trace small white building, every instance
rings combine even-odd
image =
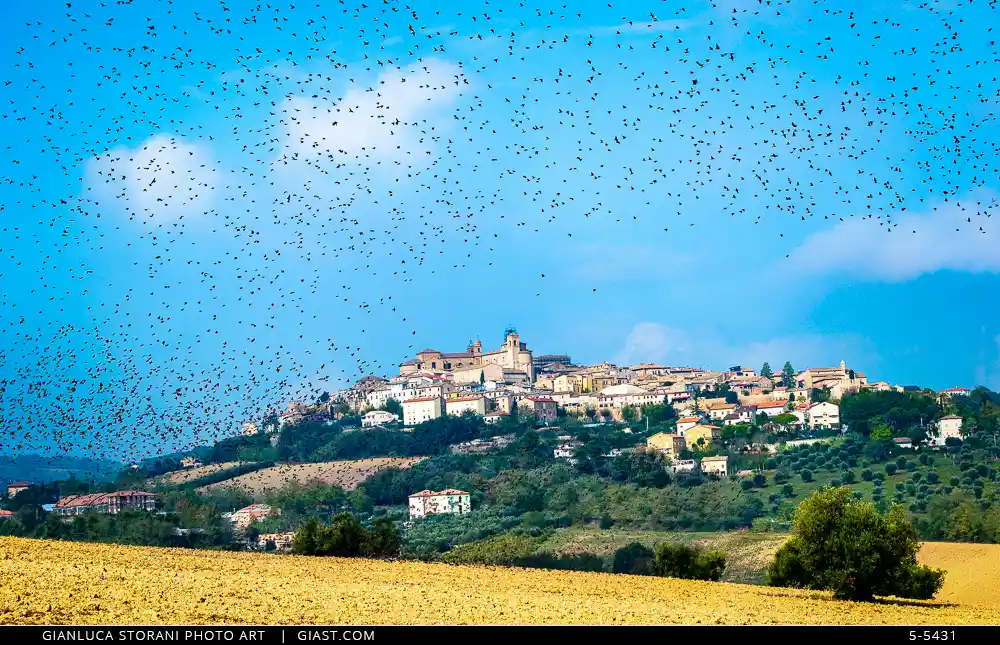
[[[820,428],[835,428],[840,426],[839,405],[829,402],[822,402],[811,405],[807,411],[809,427],[813,429]]]
[[[682,472],[694,473],[697,467],[697,462],[694,460],[673,460],[668,463],[673,474],[675,474]]]
[[[699,424],[702,423],[702,417],[698,416],[690,416],[679,418],[676,424],[677,433],[683,436],[686,430]]]
[[[703,457],[701,460],[701,472],[707,475],[715,475],[721,478],[728,477],[728,456],[722,456],[715,456]]]
[[[489,412],[484,415],[484,422],[487,424],[495,424],[510,416],[509,413],[498,411],[492,411],[494,412]]]
[[[583,445],[581,442],[566,442],[558,445],[554,450],[554,457],[558,459],[566,459],[573,463],[574,460],[573,456],[575,453],[576,449]]]
[[[938,422],[938,432],[935,438],[935,445],[944,446],[948,438],[953,438],[962,439],[962,433],[963,421],[960,416],[950,415],[941,418]]]
[[[399,421],[398,415],[384,410],[375,410],[367,413],[363,416],[362,423],[362,427],[370,427],[394,423]]]
[[[424,490],[409,496],[409,518],[414,519],[434,515],[450,514],[458,515],[467,513],[471,511],[471,496],[469,492],[453,489],[447,489],[436,492],[429,490]]]
[[[254,422],[244,422],[242,428],[242,436],[251,436],[257,434],[258,430],[258,424]]]
[[[409,427],[414,426],[429,420],[438,418],[442,416],[443,400],[440,396],[428,396],[415,398],[403,401],[404,425]]]

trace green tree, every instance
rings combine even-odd
[[[790,388],[795,387],[795,371],[792,366],[791,363],[786,361],[782,371],[782,377],[781,381],[783,386]]]
[[[636,411],[635,406],[627,405],[622,407],[622,418],[626,423],[630,423],[635,420],[636,416]]]
[[[385,411],[390,413],[395,414],[402,420],[403,413],[402,406],[400,402],[393,398],[388,398],[385,403],[383,407]]]
[[[893,505],[887,513],[880,513],[873,503],[856,499],[849,488],[828,488],[817,492],[799,505],[794,514],[792,537],[778,550],[767,574],[768,585],[831,590],[837,599],[870,600],[877,595],[929,599],[939,590],[943,582],[944,572],[916,564],[916,555],[919,545],[917,532],[901,507]]]
[[[315,555],[317,546],[317,537],[319,529],[319,521],[314,517],[306,521],[296,532],[293,538],[293,552],[297,554],[306,555]]]
[[[765,361],[760,371],[760,375],[764,377],[768,377],[769,378],[773,376],[773,372],[768,362]]]
[[[620,547],[615,553],[612,566],[612,572],[617,573],[637,575],[653,575],[656,561],[655,552],[636,541],[624,547]]]
[[[705,551],[695,546],[684,544],[663,543],[657,547],[655,559],[654,570],[657,575],[675,578],[719,581],[726,567],[726,555],[719,550]]]

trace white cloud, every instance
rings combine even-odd
[[[338,156],[367,156],[375,159],[400,160],[410,156],[408,163],[418,163],[433,150],[435,113],[448,106],[458,97],[467,81],[458,66],[438,60],[427,60],[404,71],[393,70],[383,73],[371,89],[350,89],[339,102],[332,102],[315,97],[293,96],[287,97],[282,106],[282,121],[287,137],[286,154],[308,158],[333,156],[336,161]]]
[[[957,205],[946,205],[928,214],[896,217],[890,230],[884,222],[867,218],[840,223],[832,228],[813,235],[791,253],[789,259],[774,269],[785,274],[800,277],[824,275],[837,275],[848,278],[897,282],[909,280],[924,274],[947,270],[975,273],[1000,272],[1000,246],[990,234],[980,229],[982,217],[973,216],[977,209],[969,211]]]
[[[156,135],[137,148],[119,147],[90,161],[86,170],[87,191],[95,195],[97,201],[108,199],[119,200],[127,212],[140,218],[171,219],[199,214],[209,211],[214,200],[217,168],[210,150],[203,146],[187,142],[169,135]]]
[[[862,359],[862,371],[876,366],[879,358],[866,346],[862,352],[860,339],[848,336],[836,336],[804,335],[781,337],[741,344],[728,342],[707,331],[689,331],[652,322],[640,322],[632,328],[626,338],[623,346],[613,359],[616,364],[627,365],[649,362],[678,366],[688,366],[719,370],[734,365],[742,365],[757,369],[767,360],[774,370],[780,370],[787,360],[799,371],[808,367],[835,366],[843,359],[849,364],[855,364],[854,358]]]

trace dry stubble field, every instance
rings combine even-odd
[[[924,560],[955,566],[943,599],[951,602],[857,603],[832,601],[827,594],[744,585],[576,572],[469,567],[432,564],[216,552],[0,538],[0,624],[232,624],[265,622],[279,624],[792,624],[997,624],[1000,618],[997,586],[981,584],[998,568],[1000,546],[931,545]]]
[[[352,490],[360,483],[380,471],[389,468],[409,468],[427,457],[379,457],[366,459],[300,464],[282,464],[237,476],[233,478],[201,487],[197,490],[203,491],[226,487],[240,489],[252,495],[260,494],[268,490],[278,489],[293,481],[303,484],[319,482],[338,486],[347,490]]]

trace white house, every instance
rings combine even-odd
[[[405,426],[414,426],[426,421],[442,417],[443,399],[439,396],[429,396],[427,397],[420,397],[407,400],[402,403]]]
[[[677,433],[683,435],[686,430],[695,426],[702,422],[703,418],[699,416],[690,416],[679,418],[676,424]]]
[[[362,427],[370,427],[394,423],[399,421],[398,415],[382,410],[377,410],[366,413],[362,420]]]
[[[770,420],[772,420],[786,411],[787,400],[783,401],[768,401],[755,404],[756,410],[756,414],[766,414]]]
[[[938,433],[935,439],[935,444],[941,446],[945,445],[948,438],[953,438],[962,439],[962,429],[963,421],[960,416],[950,415],[941,418],[938,422]]]
[[[494,412],[489,412],[484,415],[484,422],[488,424],[494,424],[498,423],[504,419],[509,417],[509,413],[498,411],[492,411]]]
[[[728,477],[728,456],[722,456],[715,456],[703,457],[701,460],[701,470],[703,474],[715,475],[721,478]]]
[[[813,429],[820,428],[834,428],[840,426],[839,405],[829,402],[822,402],[811,405],[808,409],[806,414],[808,418],[809,427]]]
[[[409,515],[411,519],[420,518],[432,515],[451,514],[455,515],[468,513],[471,509],[471,496],[469,492],[453,489],[446,489],[436,492],[429,490],[424,490],[409,496]]]
[[[697,462],[694,460],[676,460],[676,459],[669,462],[671,471],[675,474],[682,472],[694,472],[697,466]]]
[[[566,442],[558,445],[554,450],[554,457],[558,459],[566,459],[572,462],[573,460],[573,456],[577,448],[581,446],[582,442]]]
[[[713,405],[709,410],[710,419],[717,421],[723,420],[728,415],[732,413],[736,410],[737,406],[736,404],[724,403]]]

